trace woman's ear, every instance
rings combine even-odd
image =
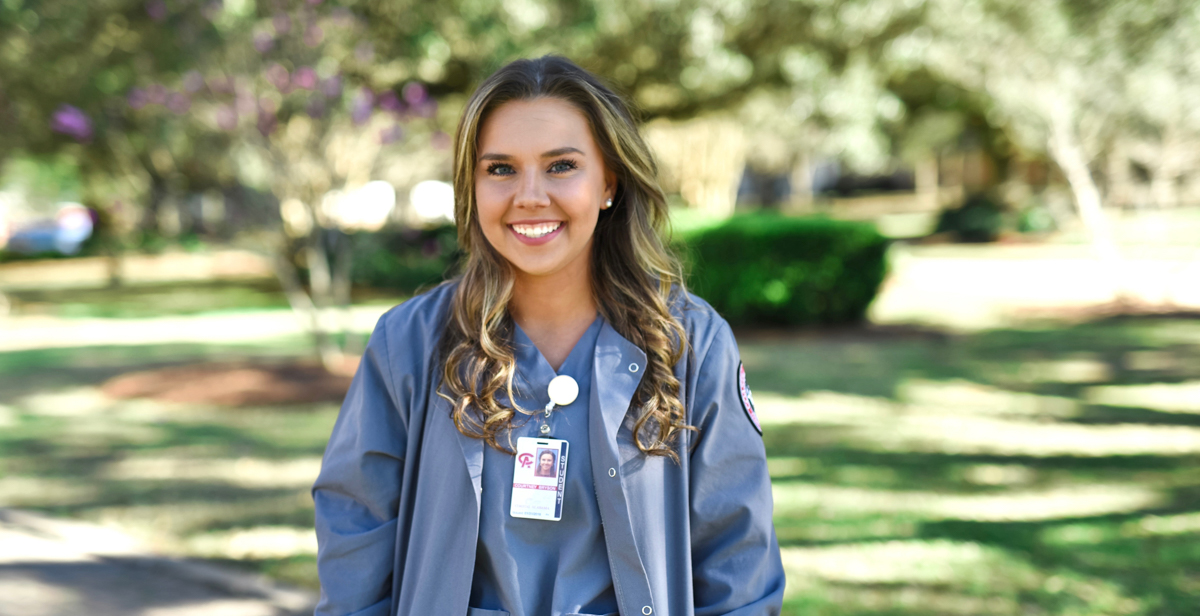
[[[614,199],[617,187],[617,176],[615,172],[607,168],[604,175],[605,177],[605,184],[604,201],[608,202]]]

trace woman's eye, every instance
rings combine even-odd
[[[510,165],[502,163],[492,163],[487,168],[487,173],[490,175],[509,175],[513,173],[513,169]]]
[[[567,160],[560,160],[551,164],[549,171],[552,173],[564,173],[576,169],[577,165],[573,161]]]

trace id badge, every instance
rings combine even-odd
[[[510,511],[511,517],[553,521],[561,520],[569,442],[564,440],[545,438],[519,437],[517,443]]]

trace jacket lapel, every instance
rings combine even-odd
[[[618,431],[629,409],[630,404],[643,376],[646,362],[645,353],[618,333],[605,320],[597,340],[594,361],[592,390],[599,403],[605,433],[608,441],[615,448]]]
[[[484,451],[484,440],[468,437],[460,432],[454,424],[450,414],[451,410],[449,401],[438,397],[438,403],[434,411],[434,415],[439,416],[448,424],[448,428],[454,434],[463,454],[464,460],[473,488],[477,516],[479,511],[481,502],[482,474]]]

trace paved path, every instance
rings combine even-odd
[[[0,508],[0,616],[283,616],[311,614],[315,599],[314,593],[282,587],[257,576],[218,568],[207,564],[157,556],[141,550],[136,541],[117,531],[84,523],[52,519],[22,511]]]

